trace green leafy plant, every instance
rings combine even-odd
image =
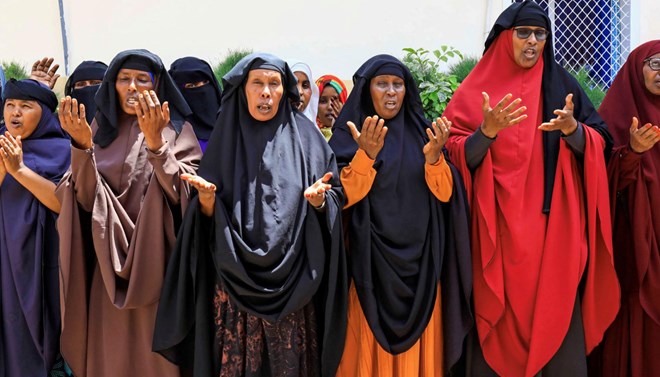
[[[244,57],[254,52],[250,49],[244,49],[232,50],[230,49],[226,57],[213,68],[214,73],[220,84],[222,87],[222,77],[227,73]]]
[[[3,61],[2,66],[7,80],[12,79],[12,78],[18,80],[25,79],[29,77],[29,73],[24,66],[19,63],[15,61],[11,61],[9,62]]]
[[[467,56],[460,61],[450,66],[448,72],[450,74],[456,76],[459,83],[463,82],[468,75],[474,68],[479,61],[479,57]]]
[[[441,62],[448,62],[450,58],[458,58],[462,59],[463,55],[457,50],[450,46],[442,45],[439,50],[430,51],[423,48],[414,49],[412,48],[404,48],[403,50],[406,54],[402,61],[410,70],[414,79],[417,83],[420,91],[420,95],[425,114],[428,119],[435,119],[440,116],[446,107],[451,97],[460,83],[455,75],[442,72],[440,69]]]
[[[604,98],[607,91],[604,85],[597,82],[597,81],[590,77],[587,67],[582,67],[577,71],[569,71],[576,79],[596,109],[598,109]]]

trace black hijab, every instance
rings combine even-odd
[[[208,63],[200,59],[193,57],[184,57],[173,62],[170,68],[169,72],[192,111],[191,122],[196,135],[201,140],[207,140],[209,139],[215,123],[217,113],[220,106],[222,93],[219,84],[211,67]],[[208,84],[195,88],[185,88],[185,84],[203,81],[209,80]]]
[[[438,282],[442,282],[442,307],[445,324],[445,356],[449,370],[461,356],[463,339],[471,327],[472,317],[470,307],[471,283],[471,269],[466,200],[461,178],[452,166],[454,184],[452,198],[448,204],[442,204],[430,191],[425,181],[423,146],[429,141],[424,130],[432,124],[425,119],[417,86],[408,68],[396,58],[388,55],[379,55],[370,59],[360,67],[353,77],[354,87],[333,127],[333,135],[328,144],[336,152],[339,169],[349,165],[358,148],[346,124],[350,120],[360,128],[365,118],[375,114],[370,88],[370,80],[379,75],[393,75],[401,77],[405,83],[406,92],[401,110],[394,118],[385,121],[388,131],[384,145],[375,162],[376,177],[369,194],[350,209],[349,242],[350,267],[362,308],[371,329],[379,343],[386,351],[395,354],[404,352],[414,345],[426,328],[433,310]]]
[[[65,95],[70,96],[85,105],[87,123],[88,122],[90,125],[96,113],[96,103],[94,102],[94,98],[100,85],[93,85],[78,89],[74,88],[76,82],[90,80],[103,80],[106,71],[108,67],[105,63],[98,61],[84,61],[79,65],[78,65],[65,84]]]
[[[154,80],[154,89],[161,103],[168,101],[170,110],[171,122],[176,132],[180,133],[186,117],[192,112],[165,68],[160,58],[147,50],[139,49],[120,52],[111,62],[95,97],[97,108],[96,120],[98,125],[98,130],[94,137],[94,142],[103,148],[109,145],[118,135],[118,125],[119,115],[122,110],[118,103],[118,97],[115,87],[115,82],[120,69],[125,68],[136,69],[149,72]]]
[[[542,83],[543,101],[543,121],[547,122],[557,116],[552,112],[557,109],[564,109],[566,94],[573,93],[574,112],[573,116],[578,121],[598,131],[605,141],[605,157],[609,157],[613,142],[606,125],[599,115],[584,91],[574,77],[556,62],[554,57],[552,32],[547,37],[543,53],[544,66]],[[499,16],[489,34],[485,44],[485,52],[504,29],[510,29],[517,26],[539,26],[551,31],[551,22],[544,10],[532,0],[519,3],[515,3],[510,6]],[[543,212],[549,213],[559,150],[560,131],[543,132],[544,158],[544,195]]]
[[[347,286],[341,229],[340,212],[344,199],[333,153],[311,121],[291,107],[290,100],[299,98],[295,77],[283,60],[268,54],[251,54],[242,59],[223,79],[224,91],[221,108],[206,152],[200,164],[199,175],[217,185],[215,212],[212,226],[201,217],[196,198],[190,206],[179,234],[177,248],[170,261],[157,319],[154,349],[180,365],[194,365],[196,376],[217,375],[217,354],[212,353],[212,288],[219,279],[234,302],[242,309],[269,321],[276,321],[314,301],[316,305],[317,320],[323,375],[334,375],[343,351],[346,320]],[[269,69],[281,73],[284,92],[275,118],[265,122],[257,121],[249,114],[244,86],[251,69]],[[333,172],[332,189],[326,193],[326,213],[316,212],[303,197],[303,191],[327,172]]]

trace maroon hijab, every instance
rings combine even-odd
[[[623,194],[628,203],[631,234],[625,236],[630,240],[630,250],[634,250],[634,256],[637,273],[637,282],[629,282],[635,286],[639,286],[639,299],[644,310],[656,323],[660,324],[660,257],[660,177],[660,146],[655,146],[641,156],[641,167],[637,173],[634,181],[625,192],[617,193],[619,174],[618,158],[612,158],[609,166],[612,200],[617,200],[617,196]],[[629,133],[632,117],[637,117],[642,125],[650,123],[660,127],[660,96],[653,95],[645,87],[643,73],[644,60],[660,52],[660,40],[654,40],[643,44],[631,52],[626,62],[617,75],[599,110],[602,117],[607,123],[615,141],[614,154],[621,153],[622,148],[627,148],[630,138]],[[617,225],[616,214],[617,203],[612,202],[613,221]],[[627,207],[619,206],[619,209]]]

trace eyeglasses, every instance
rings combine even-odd
[[[526,39],[530,37],[533,33],[537,41],[542,41],[546,40],[550,32],[545,29],[532,29],[522,27],[524,28],[515,28],[516,34],[518,38],[522,39]]]
[[[648,66],[654,71],[660,71],[660,58],[648,58],[643,61],[644,63],[648,63]]]

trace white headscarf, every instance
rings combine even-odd
[[[295,72],[301,72],[307,75],[309,80],[312,93],[310,100],[307,106],[303,112],[304,115],[309,119],[316,125],[319,97],[320,97],[318,88],[312,75],[310,67],[305,63],[297,61],[293,61],[290,66],[291,70],[295,75]]]

